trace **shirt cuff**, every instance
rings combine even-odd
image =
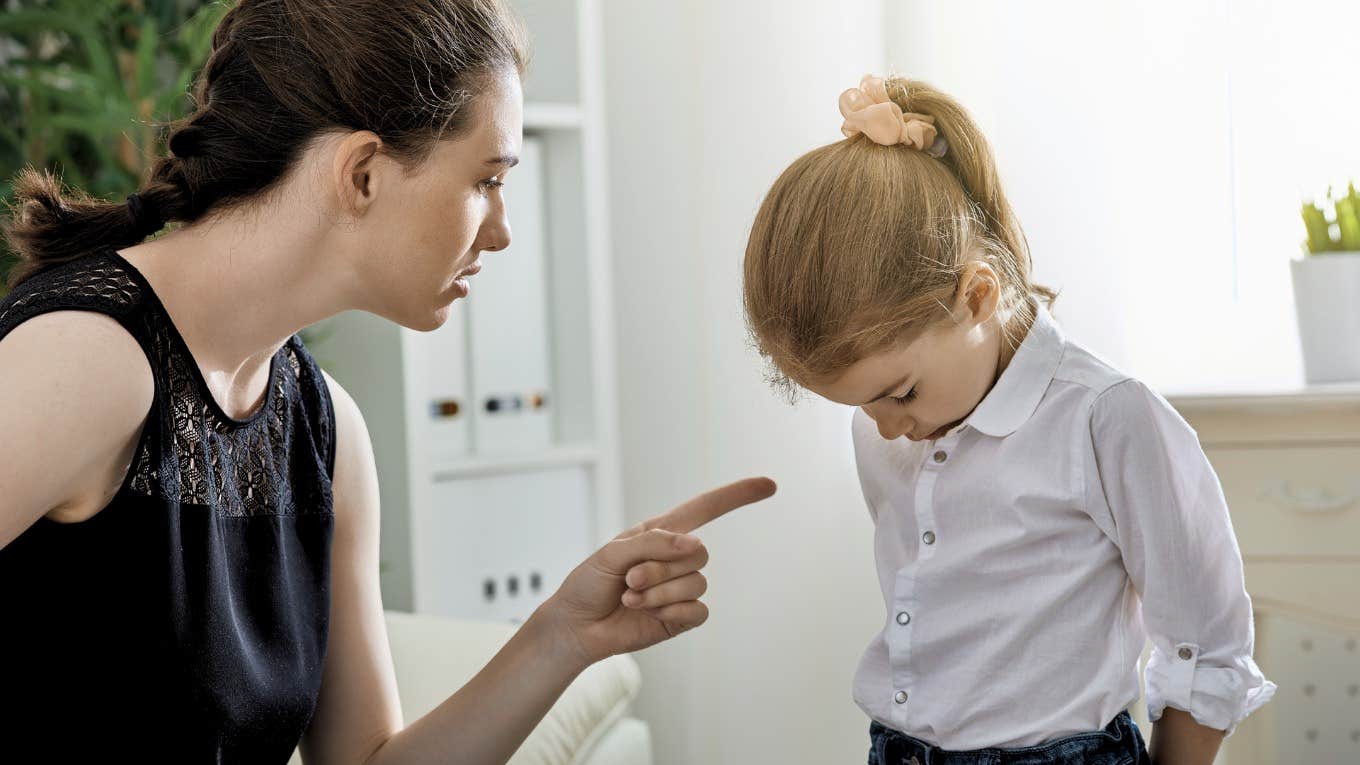
[[[1250,656],[1235,657],[1232,666],[1212,666],[1199,664],[1200,647],[1192,643],[1178,643],[1170,656],[1155,646],[1145,670],[1148,719],[1154,722],[1160,718],[1165,708],[1169,706],[1188,712],[1201,725],[1231,734],[1243,719],[1270,700],[1276,689],[1276,684],[1266,679]]]

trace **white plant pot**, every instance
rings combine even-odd
[[[1308,256],[1290,262],[1305,375],[1307,383],[1324,383],[1360,380],[1360,252],[1336,252]]]

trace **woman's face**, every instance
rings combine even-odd
[[[469,294],[471,278],[480,270],[482,253],[500,251],[510,244],[511,232],[501,188],[511,168],[517,163],[522,141],[522,92],[518,75],[509,73],[492,78],[474,103],[469,128],[455,139],[440,141],[425,162],[408,172],[390,161],[375,167],[375,181],[380,185],[361,221],[363,243],[362,274],[365,308],[411,329],[432,330],[446,322],[453,301]]]

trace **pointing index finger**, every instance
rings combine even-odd
[[[644,522],[641,527],[642,531],[658,528],[678,533],[689,533],[737,508],[766,499],[774,494],[777,488],[776,483],[767,477],[744,479],[703,493],[663,514]]]

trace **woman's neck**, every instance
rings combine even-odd
[[[121,254],[145,276],[157,293],[186,342],[215,398],[227,413],[236,416],[251,413],[263,398],[271,359],[288,338],[302,328],[350,307],[352,294],[341,259],[322,264],[325,235],[290,223],[288,213],[275,207],[268,212],[229,213],[168,233],[160,238],[122,250]]]

